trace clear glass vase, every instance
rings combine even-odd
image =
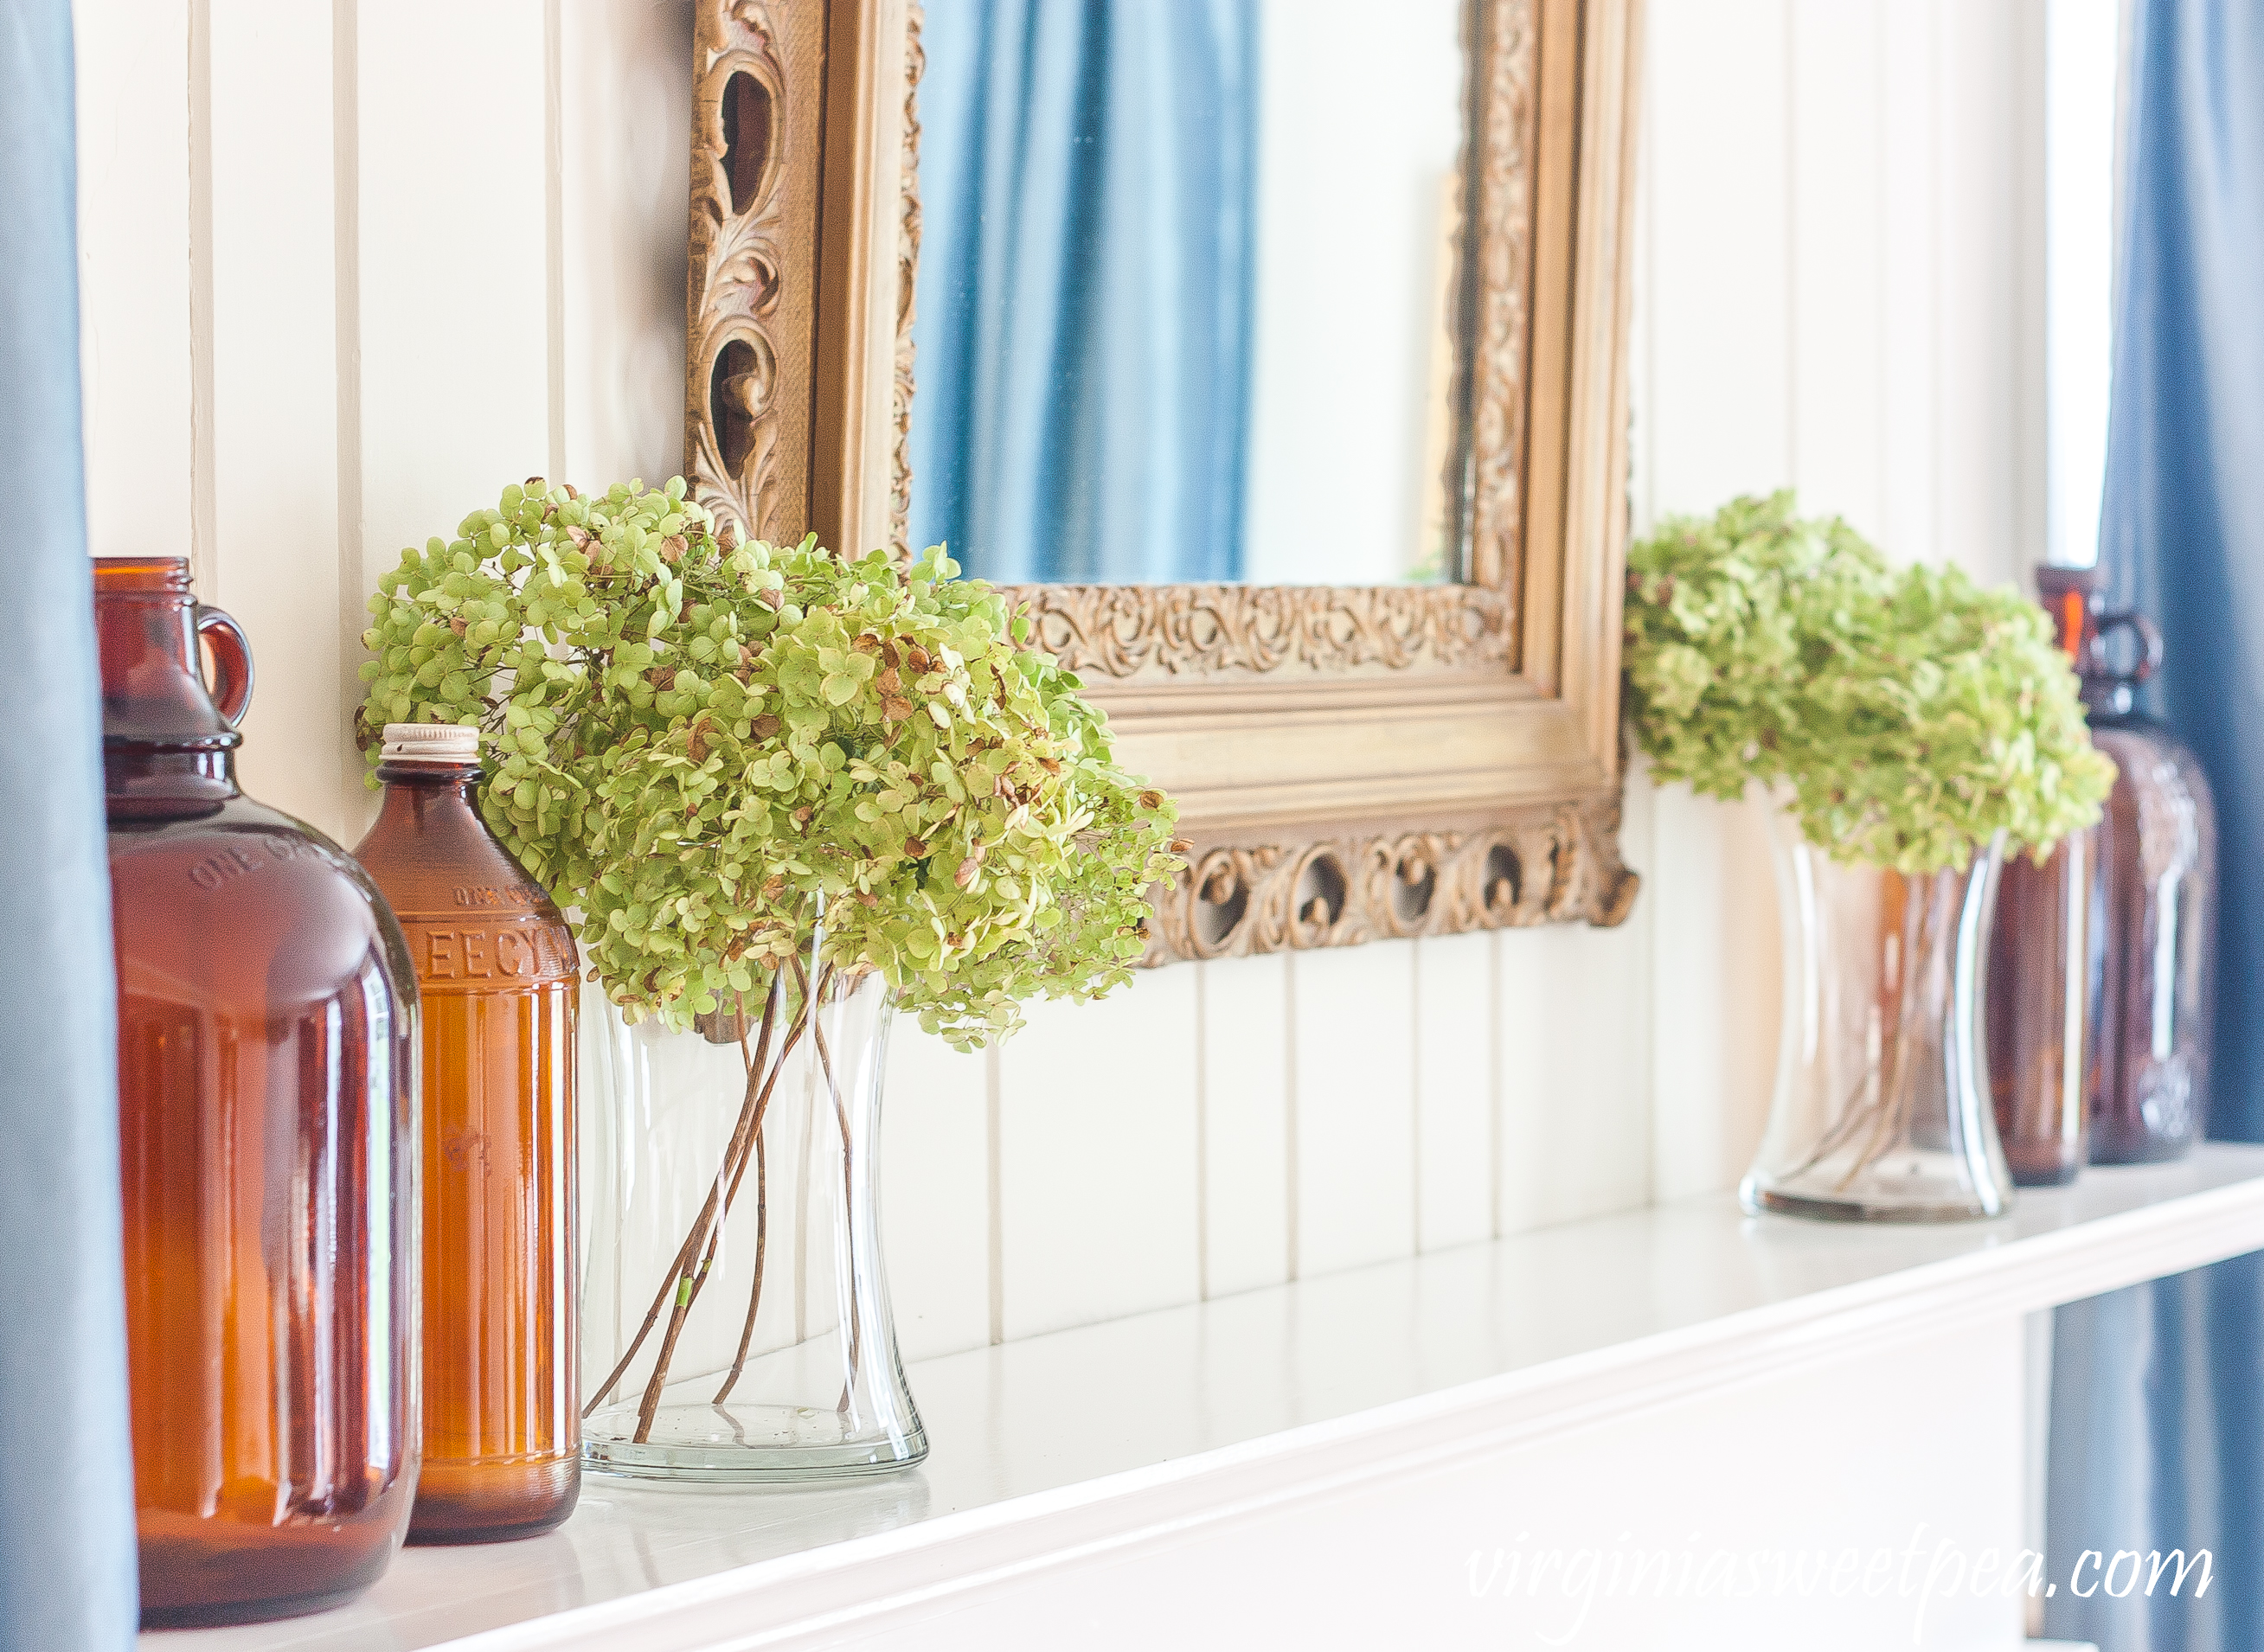
[[[847,975],[810,955],[779,974],[768,994],[685,1032],[625,1024],[614,1006],[593,1001],[585,1008],[584,1171],[584,1453],[587,1470],[664,1481],[760,1482],[886,1472],[918,1462],[928,1446],[898,1359],[879,1243],[879,1111],[892,995],[878,975]]]
[[[1994,1126],[1985,1044],[1986,966],[2001,847],[1994,844],[1968,866],[1919,877],[1836,861],[1804,840],[1796,819],[1781,808],[1772,821],[1784,950],[1783,1013],[1774,1103],[1760,1150],[1739,1192],[1746,1209],[1849,1221],[1936,1221],[1995,1217],[2009,1209],[2014,1187]]]

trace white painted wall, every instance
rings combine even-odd
[[[79,0],[83,277],[91,518],[98,552],[193,550],[202,593],[246,621],[261,669],[243,768],[248,788],[352,843],[368,812],[346,737],[365,591],[395,555],[529,474],[658,479],[678,462],[690,22],[685,0],[193,0],[183,10]],[[895,1050],[888,1119],[889,1259],[907,1357],[933,1354],[1731,1185],[1768,1098],[1776,991],[1774,894],[1755,818],[1631,783],[1624,846],[1648,887],[1623,928],[1505,933],[1163,970],[1100,1007],[1039,1007],[1026,1036],[991,1055],[959,1058],[905,1032]],[[2042,35],[2032,0],[1656,0],[1651,8],[1636,360],[1637,520],[1789,482],[1906,555],[1950,555],[1997,579],[2035,560],[2043,540],[2034,153]]]

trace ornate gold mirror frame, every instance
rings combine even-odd
[[[1109,712],[1122,761],[1179,799],[1192,872],[1159,897],[1150,959],[1209,958],[1512,925],[1623,919],[1639,883],[1620,859],[1619,651],[1625,528],[1626,336],[1640,0],[1474,0],[1461,295],[1465,362],[1457,396],[1468,434],[1449,482],[1460,501],[1468,583],[1444,586],[1038,585],[1015,588],[1049,645]],[[700,0],[697,17],[686,383],[686,471],[702,503],[773,542],[814,530],[834,548],[903,544],[908,494],[913,276],[918,253],[918,8],[909,0]]]

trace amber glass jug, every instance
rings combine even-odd
[[[194,604],[184,558],[97,561],[94,565],[116,959],[126,1293],[142,1613],[149,1626],[213,1625],[292,1615],[349,1600],[381,1573],[404,1535],[416,1475],[416,991],[401,931],[362,869],[319,832],[242,795],[233,757],[252,680],[247,646],[233,620]],[[197,667],[200,637],[211,645],[220,677],[217,706]]]
[[[548,895],[520,869],[480,817],[473,797],[481,771],[474,728],[396,723],[385,728],[378,775],[386,786],[382,812],[355,852],[392,905],[409,939],[422,998],[424,1179],[423,1453],[410,1542],[480,1542],[532,1535],[563,1521],[579,1495],[580,1446],[574,1286],[576,947],[570,931]]]
[[[1999,1125],[2008,1158],[2031,1179],[2065,1179],[2080,1163],[2122,1163],[2176,1158],[2202,1134],[2210,1060],[2216,837],[2210,788],[2194,754],[2166,728],[2135,710],[2135,690],[2160,663],[2163,640],[2142,615],[2105,612],[2097,570],[2047,567],[2038,570],[2040,593],[2080,678],[2094,745],[2115,761],[2118,774],[2098,824],[2000,891],[1990,995],[1992,1068],[1998,1083]],[[2072,1115],[2058,1103],[2067,1074],[2079,1076],[2080,1111]]]
[[[2043,569],[2039,583],[2075,657],[2095,746],[2114,759],[2119,772],[2096,831],[2104,964],[2101,998],[2093,1025],[2089,1159],[2096,1165],[2156,1161],[2183,1156],[2203,1132],[2212,1041],[2216,826],[2211,790],[2195,754],[2166,728],[2135,707],[2135,691],[2160,664],[2164,641],[2151,622],[2138,614],[2104,612],[2102,582],[2094,569]]]

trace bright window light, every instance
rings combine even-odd
[[[2115,175],[2118,68],[2122,34],[2120,0],[2049,0],[2045,12],[2045,213],[2047,504],[2047,556],[2054,564],[2087,566],[2096,562],[2108,424],[2115,206]]]

